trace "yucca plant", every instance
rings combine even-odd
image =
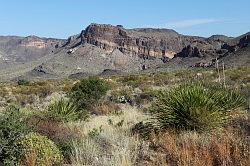
[[[83,119],[87,118],[88,114],[86,110],[79,110],[79,108],[73,103],[66,99],[60,99],[60,100],[55,102],[50,105],[49,106],[48,111],[48,115],[56,120],[65,121],[63,122],[74,121],[79,119]]]
[[[154,116],[154,120],[156,120],[157,124],[160,129],[172,128],[179,129],[191,130],[204,131],[216,128],[222,126],[226,121],[229,117],[230,111],[231,111],[241,106],[245,103],[245,99],[242,97],[235,91],[224,88],[219,85],[213,86],[208,86],[200,84],[185,84],[173,88],[168,91],[160,91],[158,95],[157,94],[158,99],[152,106],[150,110]]]

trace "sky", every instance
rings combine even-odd
[[[173,29],[182,34],[202,36],[208,37],[214,34],[221,34],[229,36],[237,36],[250,31],[250,0],[0,0],[0,35],[13,35],[22,36],[35,35],[43,37],[63,38],[67,38],[71,35],[79,33],[91,23],[100,23],[118,25],[122,25],[126,28],[136,28],[143,27],[164,28]]]

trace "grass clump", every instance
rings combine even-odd
[[[109,165],[120,166],[126,165],[128,166],[137,165],[137,160],[140,148],[139,148],[141,143],[137,137],[132,137],[130,130],[131,126],[136,123],[147,118],[144,114],[138,111],[134,108],[129,107],[125,109],[123,114],[119,115],[113,115],[95,116],[90,118],[88,122],[80,123],[72,123],[70,128],[74,130],[74,129],[78,129],[78,134],[80,138],[71,140],[71,146],[70,159],[72,165],[94,165],[111,166]]]
[[[199,166],[203,165],[210,166],[219,166],[223,165],[228,166],[233,166],[237,165],[240,166],[244,166],[249,165],[249,147],[247,146],[247,142],[243,137],[239,137],[239,135],[231,133],[223,129],[219,134],[214,132],[208,133],[201,133],[186,131],[184,131],[178,134],[170,132],[166,132],[159,136],[155,137],[150,146],[154,147],[154,152],[158,154],[155,158],[152,159],[150,165],[157,165],[180,166],[186,165],[191,166]]]
[[[229,90],[218,85],[214,86],[207,86],[200,84],[185,84],[173,88],[168,91],[160,91],[157,97],[158,99],[151,108],[151,111],[160,129],[164,129],[171,128],[189,130],[205,131],[216,128],[221,127],[226,121],[229,118],[230,112],[244,105],[245,99],[236,92],[232,90]]]
[[[19,138],[17,142],[21,152],[21,156],[20,163],[22,165],[34,165],[47,166],[58,165],[62,163],[62,157],[61,153],[55,144],[50,140],[46,137],[36,133],[29,133],[29,134]]]

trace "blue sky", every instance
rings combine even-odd
[[[250,31],[250,0],[0,0],[0,35],[21,35],[19,36],[36,35],[46,37],[66,38],[71,35],[79,33],[83,29],[91,23],[121,24],[128,28],[144,27],[165,28],[175,29],[179,33],[191,35],[209,36],[213,34],[222,34],[232,36],[236,36]]]

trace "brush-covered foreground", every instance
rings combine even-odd
[[[224,74],[218,75],[217,70],[211,69],[191,70],[171,72],[162,72],[133,75],[102,77],[92,77],[81,80],[60,80],[33,82],[25,80],[20,80],[16,83],[0,83],[0,165],[25,165],[30,166],[51,165],[62,165],[125,166],[143,165],[196,166],[245,166],[250,165],[250,117],[249,113],[250,95],[250,67],[227,69]]]

